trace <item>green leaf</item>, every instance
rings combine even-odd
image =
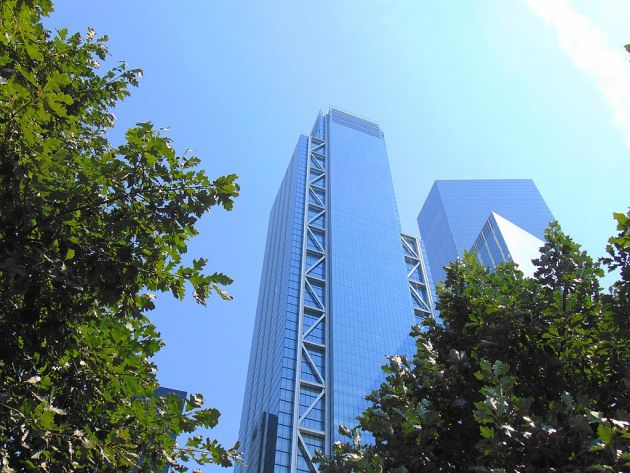
[[[194,419],[202,426],[206,428],[211,428],[216,426],[218,422],[220,416],[220,412],[216,409],[202,409],[204,410],[196,411],[193,415]]]
[[[65,258],[66,262],[67,260],[71,260],[73,259],[75,254],[75,250],[71,248],[69,250],[68,248]]]
[[[28,55],[32,60],[39,62],[43,61],[44,58],[39,46],[37,44],[30,42],[25,43],[25,48]]]
[[[60,103],[54,97],[52,98],[49,97],[47,104],[54,111],[57,116],[63,117],[67,116],[67,110],[65,106],[64,106]]]
[[[50,410],[43,410],[37,417],[39,427],[45,429],[53,429],[55,426],[54,417],[55,413]]]
[[[18,64],[16,66],[16,70],[31,84],[36,87],[39,85],[33,71],[21,66],[22,65]]]
[[[69,74],[65,72],[61,73],[55,71],[48,77],[43,89],[44,92],[56,92],[60,91],[63,86],[70,84],[71,80]]]
[[[598,437],[604,444],[608,445],[611,443],[613,436],[613,430],[611,427],[604,423],[600,423],[597,429],[597,433]]]
[[[498,359],[494,364],[492,369],[495,376],[499,377],[505,374],[509,370],[509,366]]]
[[[491,427],[483,426],[479,426],[481,436],[484,438],[489,439],[494,437],[495,433],[494,429]]]

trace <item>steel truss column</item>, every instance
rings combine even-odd
[[[407,267],[409,285],[413,306],[414,314],[417,318],[419,323],[426,315],[434,317],[431,289],[429,285],[421,244],[417,237],[401,234],[401,240],[405,260]]]
[[[292,435],[291,463],[290,468],[291,473],[303,472],[318,473],[318,468],[313,462],[314,450],[320,450],[327,453],[330,440],[328,384],[330,369],[328,365],[329,330],[328,317],[329,312],[328,279],[329,270],[328,243],[328,165],[327,161],[328,151],[326,141],[311,135],[308,140],[303,238],[302,247],[302,262],[296,359]]]

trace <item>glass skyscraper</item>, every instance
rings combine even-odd
[[[339,424],[355,426],[357,417],[368,405],[364,398],[384,380],[381,370],[386,354],[413,353],[413,339],[407,335],[417,318],[432,313],[428,273],[423,261],[422,245],[418,239],[401,233],[397,209],[383,134],[379,124],[333,108],[326,114],[319,114],[310,135],[300,137],[272,208],[270,217],[239,437],[245,457],[245,465],[235,467],[238,472],[316,472],[311,459],[316,448],[329,454]]]
[[[532,253],[526,250],[544,238],[544,230],[554,218],[533,181],[528,179],[507,179],[505,180],[439,180],[435,182],[418,216],[418,221],[421,237],[425,243],[429,267],[436,283],[444,278],[443,267],[455,258],[463,256],[464,251],[470,251],[476,244],[476,249],[481,251],[478,256],[488,266],[493,267],[501,261],[513,261],[520,263],[514,258],[518,254],[521,262],[526,260],[520,253]],[[488,251],[492,252],[493,258],[489,255]]]

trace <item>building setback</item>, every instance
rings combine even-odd
[[[331,107],[328,114],[319,114],[310,135],[300,137],[272,208],[269,223],[239,436],[246,464],[235,468],[237,472],[313,472],[312,455],[317,448],[329,454],[333,441],[338,440],[337,425],[355,426],[357,417],[368,405],[364,398],[384,380],[381,369],[386,354],[413,353],[413,339],[408,336],[411,327],[419,317],[432,314],[428,275],[423,260],[422,246],[417,238],[401,234],[398,214],[383,134],[378,124]]]

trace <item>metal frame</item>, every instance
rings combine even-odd
[[[302,457],[311,472],[320,473],[313,461],[313,453],[303,437],[308,436],[319,441],[323,452],[329,454],[330,425],[329,414],[330,409],[329,388],[330,359],[328,350],[329,344],[329,254],[328,250],[329,234],[328,207],[329,203],[328,148],[324,130],[324,140],[313,136],[308,138],[302,253],[302,262],[297,346],[296,355],[291,457],[290,472],[296,473],[298,468],[298,457]],[[305,420],[319,402],[323,411],[323,430],[314,430],[303,425]],[[308,391],[309,394],[317,390],[317,395],[305,412],[300,415],[300,396]],[[323,343],[318,343],[306,338],[318,327],[322,327],[324,335]],[[314,374],[316,382],[302,377],[302,365],[305,361]],[[317,352],[324,361],[324,369],[320,371],[311,357]],[[305,313],[317,318],[311,325],[306,326]],[[323,277],[314,274],[313,270],[321,265]],[[323,300],[318,296],[314,286],[318,287],[323,295]],[[315,304],[308,304],[305,298],[306,293]],[[318,242],[317,234],[323,235],[323,245]],[[308,267],[308,257],[314,258],[314,262]],[[317,225],[318,220],[323,221],[323,226]],[[315,243],[309,245],[309,240]]]
[[[403,248],[404,257],[406,262],[413,265],[411,270],[407,274],[413,306],[415,316],[420,319],[428,315],[434,317],[432,296],[427,274],[421,245],[418,238],[411,235],[401,234],[401,241]],[[416,273],[419,269],[419,278],[414,278]]]

